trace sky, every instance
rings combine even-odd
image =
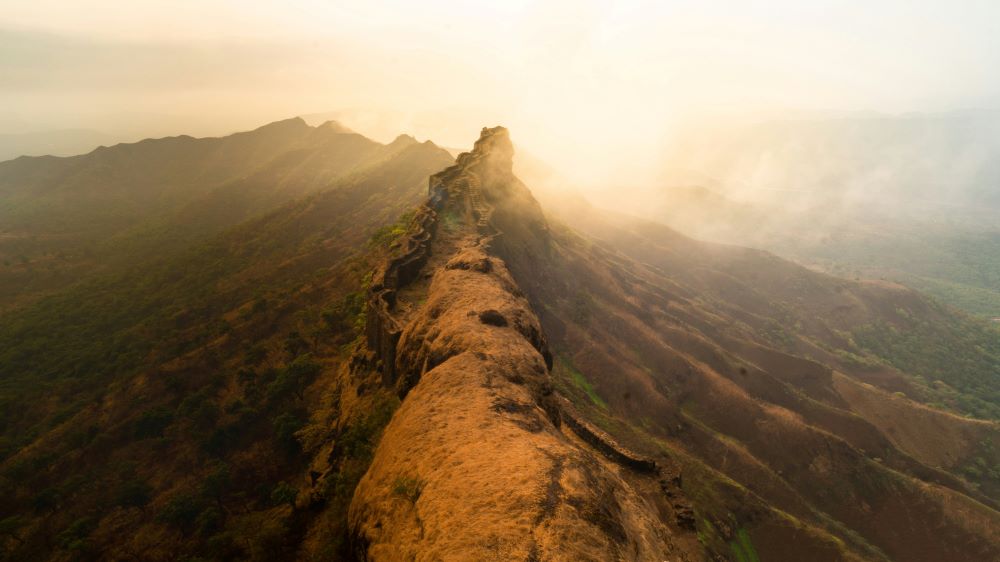
[[[510,128],[514,142],[580,184],[601,184],[623,176],[636,183],[656,181],[659,154],[684,127],[709,127],[718,122],[854,112],[929,112],[997,105],[1000,95],[1000,3],[993,1],[870,0],[866,1],[531,1],[448,2],[433,0],[390,2],[367,1],[143,0],[77,2],[70,0],[0,0],[0,133],[54,128],[85,127],[123,135],[222,134],[297,115],[330,112],[358,131],[384,142],[403,132],[450,147],[469,147],[482,126],[502,124]]]

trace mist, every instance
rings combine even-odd
[[[349,127],[383,142],[405,132],[447,147],[466,148],[482,126],[502,124],[510,129],[519,149],[550,166],[564,182],[587,192],[654,187],[670,180],[662,159],[689,132],[797,116],[824,116],[851,111],[934,112],[993,103],[1000,88],[1000,53],[990,45],[998,30],[1000,10],[990,3],[883,2],[876,6],[860,2],[777,2],[756,10],[737,2],[511,2],[474,5],[453,2],[371,3],[296,1],[277,4],[261,2],[148,2],[74,6],[48,0],[8,4],[0,18],[0,133],[86,127],[125,140],[176,134],[220,135],[292,116],[334,112]]]

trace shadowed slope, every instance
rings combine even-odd
[[[166,561],[194,558],[224,560],[329,559],[342,553],[347,503],[357,478],[347,468],[338,486],[309,497],[309,461],[331,436],[352,433],[358,445],[334,456],[338,465],[367,466],[363,443],[373,440],[395,402],[390,392],[357,392],[375,372],[349,369],[350,347],[359,333],[357,299],[368,272],[380,258],[394,233],[388,227],[423,197],[427,176],[454,161],[431,143],[407,143],[380,162],[322,192],[301,198],[199,243],[170,252],[138,254],[38,302],[5,312],[0,333],[0,508],[0,560],[133,559]],[[355,403],[337,403],[341,392],[355,397]]]
[[[923,357],[947,347],[955,377],[995,365],[989,342],[977,341],[967,319],[897,285],[851,282],[817,274],[759,251],[700,243],[660,226],[578,207],[559,221],[548,218],[510,169],[511,146],[505,129],[486,129],[474,150],[430,178],[430,198],[421,206],[426,176],[453,161],[437,147],[402,137],[335,184],[182,251],[138,254],[33,305],[12,309],[0,326],[0,419],[4,432],[0,445],[0,558],[13,560],[103,556],[113,559],[326,560],[361,555],[370,559],[627,560],[990,560],[999,557],[997,425],[930,408],[944,381],[929,383],[893,361],[857,326],[887,326],[887,337],[914,339]],[[334,154],[285,158],[246,196],[268,207],[288,177],[301,186]],[[197,211],[226,201],[226,183],[162,224],[205,224]]]
[[[879,362],[858,362],[848,330],[860,324],[886,321],[904,330],[912,317],[938,326],[961,325],[962,319],[901,287],[848,282],[808,271],[763,252],[696,242],[662,227],[579,208],[566,216],[589,239],[558,225],[551,231],[529,192],[510,172],[511,147],[486,129],[475,150],[432,179],[427,221],[373,285],[369,341],[382,365],[384,381],[406,397],[354,499],[352,520],[364,549],[375,558],[393,559],[445,547],[495,554],[500,544],[523,557],[536,544],[550,557],[622,556],[621,541],[594,542],[597,551],[573,550],[575,542],[555,542],[524,522],[535,500],[503,502],[539,486],[545,462],[521,448],[528,442],[550,452],[562,450],[564,438],[605,463],[621,448],[629,457],[656,459],[656,467],[682,467],[679,489],[647,487],[640,470],[616,464],[631,503],[663,528],[673,528],[671,546],[686,544],[677,527],[689,497],[701,543],[717,556],[823,560],[864,559],[924,560],[993,558],[1000,553],[994,477],[963,471],[969,462],[996,462],[996,425],[936,412],[914,402],[928,399],[922,381]],[[439,512],[450,502],[498,497],[501,489],[509,493],[468,530]],[[413,477],[426,485],[418,498],[402,501],[391,492],[393,479]],[[957,353],[988,364],[992,356],[944,329]],[[895,427],[918,421],[929,434],[924,442]],[[895,391],[894,408],[882,411],[870,404]],[[577,406],[567,409],[549,389],[549,380]],[[512,468],[483,480],[487,466]],[[570,509],[566,525],[587,511]],[[630,549],[639,559],[656,551]],[[541,358],[552,374],[540,371]],[[543,332],[535,333],[536,314]]]
[[[609,461],[560,426],[561,414],[549,381],[550,357],[536,317],[493,245],[519,256],[546,242],[525,235],[545,236],[544,219],[524,186],[509,183],[510,146],[505,129],[485,129],[473,152],[459,156],[456,166],[431,178],[431,197],[410,234],[400,243],[399,254],[375,274],[369,311],[369,340],[387,382],[406,398],[384,433],[370,469],[358,487],[351,508],[351,520],[362,555],[371,560],[440,559],[511,560],[663,560],[697,550],[690,538],[675,538],[679,530],[663,523],[658,498],[645,498],[639,489],[656,486],[654,476],[642,476]]]
[[[818,274],[759,251],[695,242],[659,225],[578,208],[563,215],[569,223],[594,239],[559,230],[548,270],[522,274],[548,276],[530,300],[540,303],[542,324],[555,354],[564,356],[561,384],[617,436],[650,453],[659,449],[680,458],[690,471],[694,456],[718,472],[684,484],[700,515],[699,531],[723,544],[738,540],[737,529],[746,528],[753,541],[765,534],[767,545],[757,545],[762,558],[788,559],[788,539],[778,540],[769,524],[745,505],[736,511],[718,497],[719,477],[735,480],[764,502],[798,521],[821,527],[864,555],[902,560],[991,559],[999,553],[996,479],[987,473],[965,470],[972,464],[996,465],[997,425],[931,410],[914,401],[929,399],[923,381],[890,367],[876,355],[862,362],[850,331],[863,324],[885,323],[904,333],[928,324],[936,326],[956,358],[998,366],[988,347],[965,341],[963,329],[975,330],[977,325],[902,287],[870,283],[855,283]],[[918,438],[903,428],[916,423],[927,433]]]
[[[411,179],[392,174],[413,162],[422,145],[406,135],[385,146],[330,123],[312,128],[299,119],[290,119],[221,138],[170,137],[99,148],[88,154],[65,158],[20,158],[0,165],[0,309],[65,286],[111,265],[142,261],[144,255],[171,252],[306,195],[355,183],[377,173],[390,181],[421,182],[425,176]]]

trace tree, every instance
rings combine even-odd
[[[142,414],[135,424],[134,431],[134,435],[138,439],[157,437],[162,437],[164,430],[173,422],[173,413],[162,408],[155,408],[157,409],[148,410]]]
[[[213,535],[222,529],[225,516],[224,512],[220,509],[216,507],[209,507],[198,515],[195,521],[196,526],[200,535],[208,537]]]
[[[20,537],[18,532],[27,522],[22,516],[11,516],[4,519],[0,520],[0,537],[9,537],[13,539],[19,544],[23,543],[23,539]]]
[[[131,479],[122,483],[117,490],[115,500],[115,504],[125,507],[136,507],[143,508],[149,503],[152,493],[152,489],[146,482],[135,479]]]
[[[271,493],[271,500],[274,505],[288,504],[294,511],[298,492],[296,488],[281,480],[276,486]]]
[[[283,413],[275,418],[272,422],[276,441],[288,454],[296,454],[301,451],[301,446],[295,435],[297,431],[304,426],[304,422],[292,413]]]
[[[308,343],[301,335],[298,331],[291,331],[286,337],[284,343],[284,348],[287,355],[290,358],[296,357],[308,348]]]
[[[215,464],[213,468],[202,483],[200,491],[203,496],[214,499],[220,509],[224,508],[223,501],[232,488],[232,477],[229,465],[225,463],[220,462]]]
[[[185,535],[189,533],[197,518],[203,509],[203,502],[195,495],[188,493],[182,493],[171,498],[157,516],[157,520],[164,523],[180,529]]]
[[[88,545],[86,539],[97,526],[97,522],[92,518],[84,517],[76,520],[59,534],[56,539],[57,543],[64,549],[75,551],[88,550]]]
[[[279,400],[290,394],[294,394],[300,401],[303,397],[304,390],[316,375],[322,370],[322,365],[313,360],[312,354],[306,354],[299,357],[278,372],[275,378],[267,387],[267,396],[270,401]]]

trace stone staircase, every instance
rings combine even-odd
[[[492,210],[489,205],[485,203],[482,196],[481,183],[476,173],[468,172],[465,178],[465,182],[469,199],[473,213],[477,220],[477,229],[482,232],[489,228],[489,218]]]

